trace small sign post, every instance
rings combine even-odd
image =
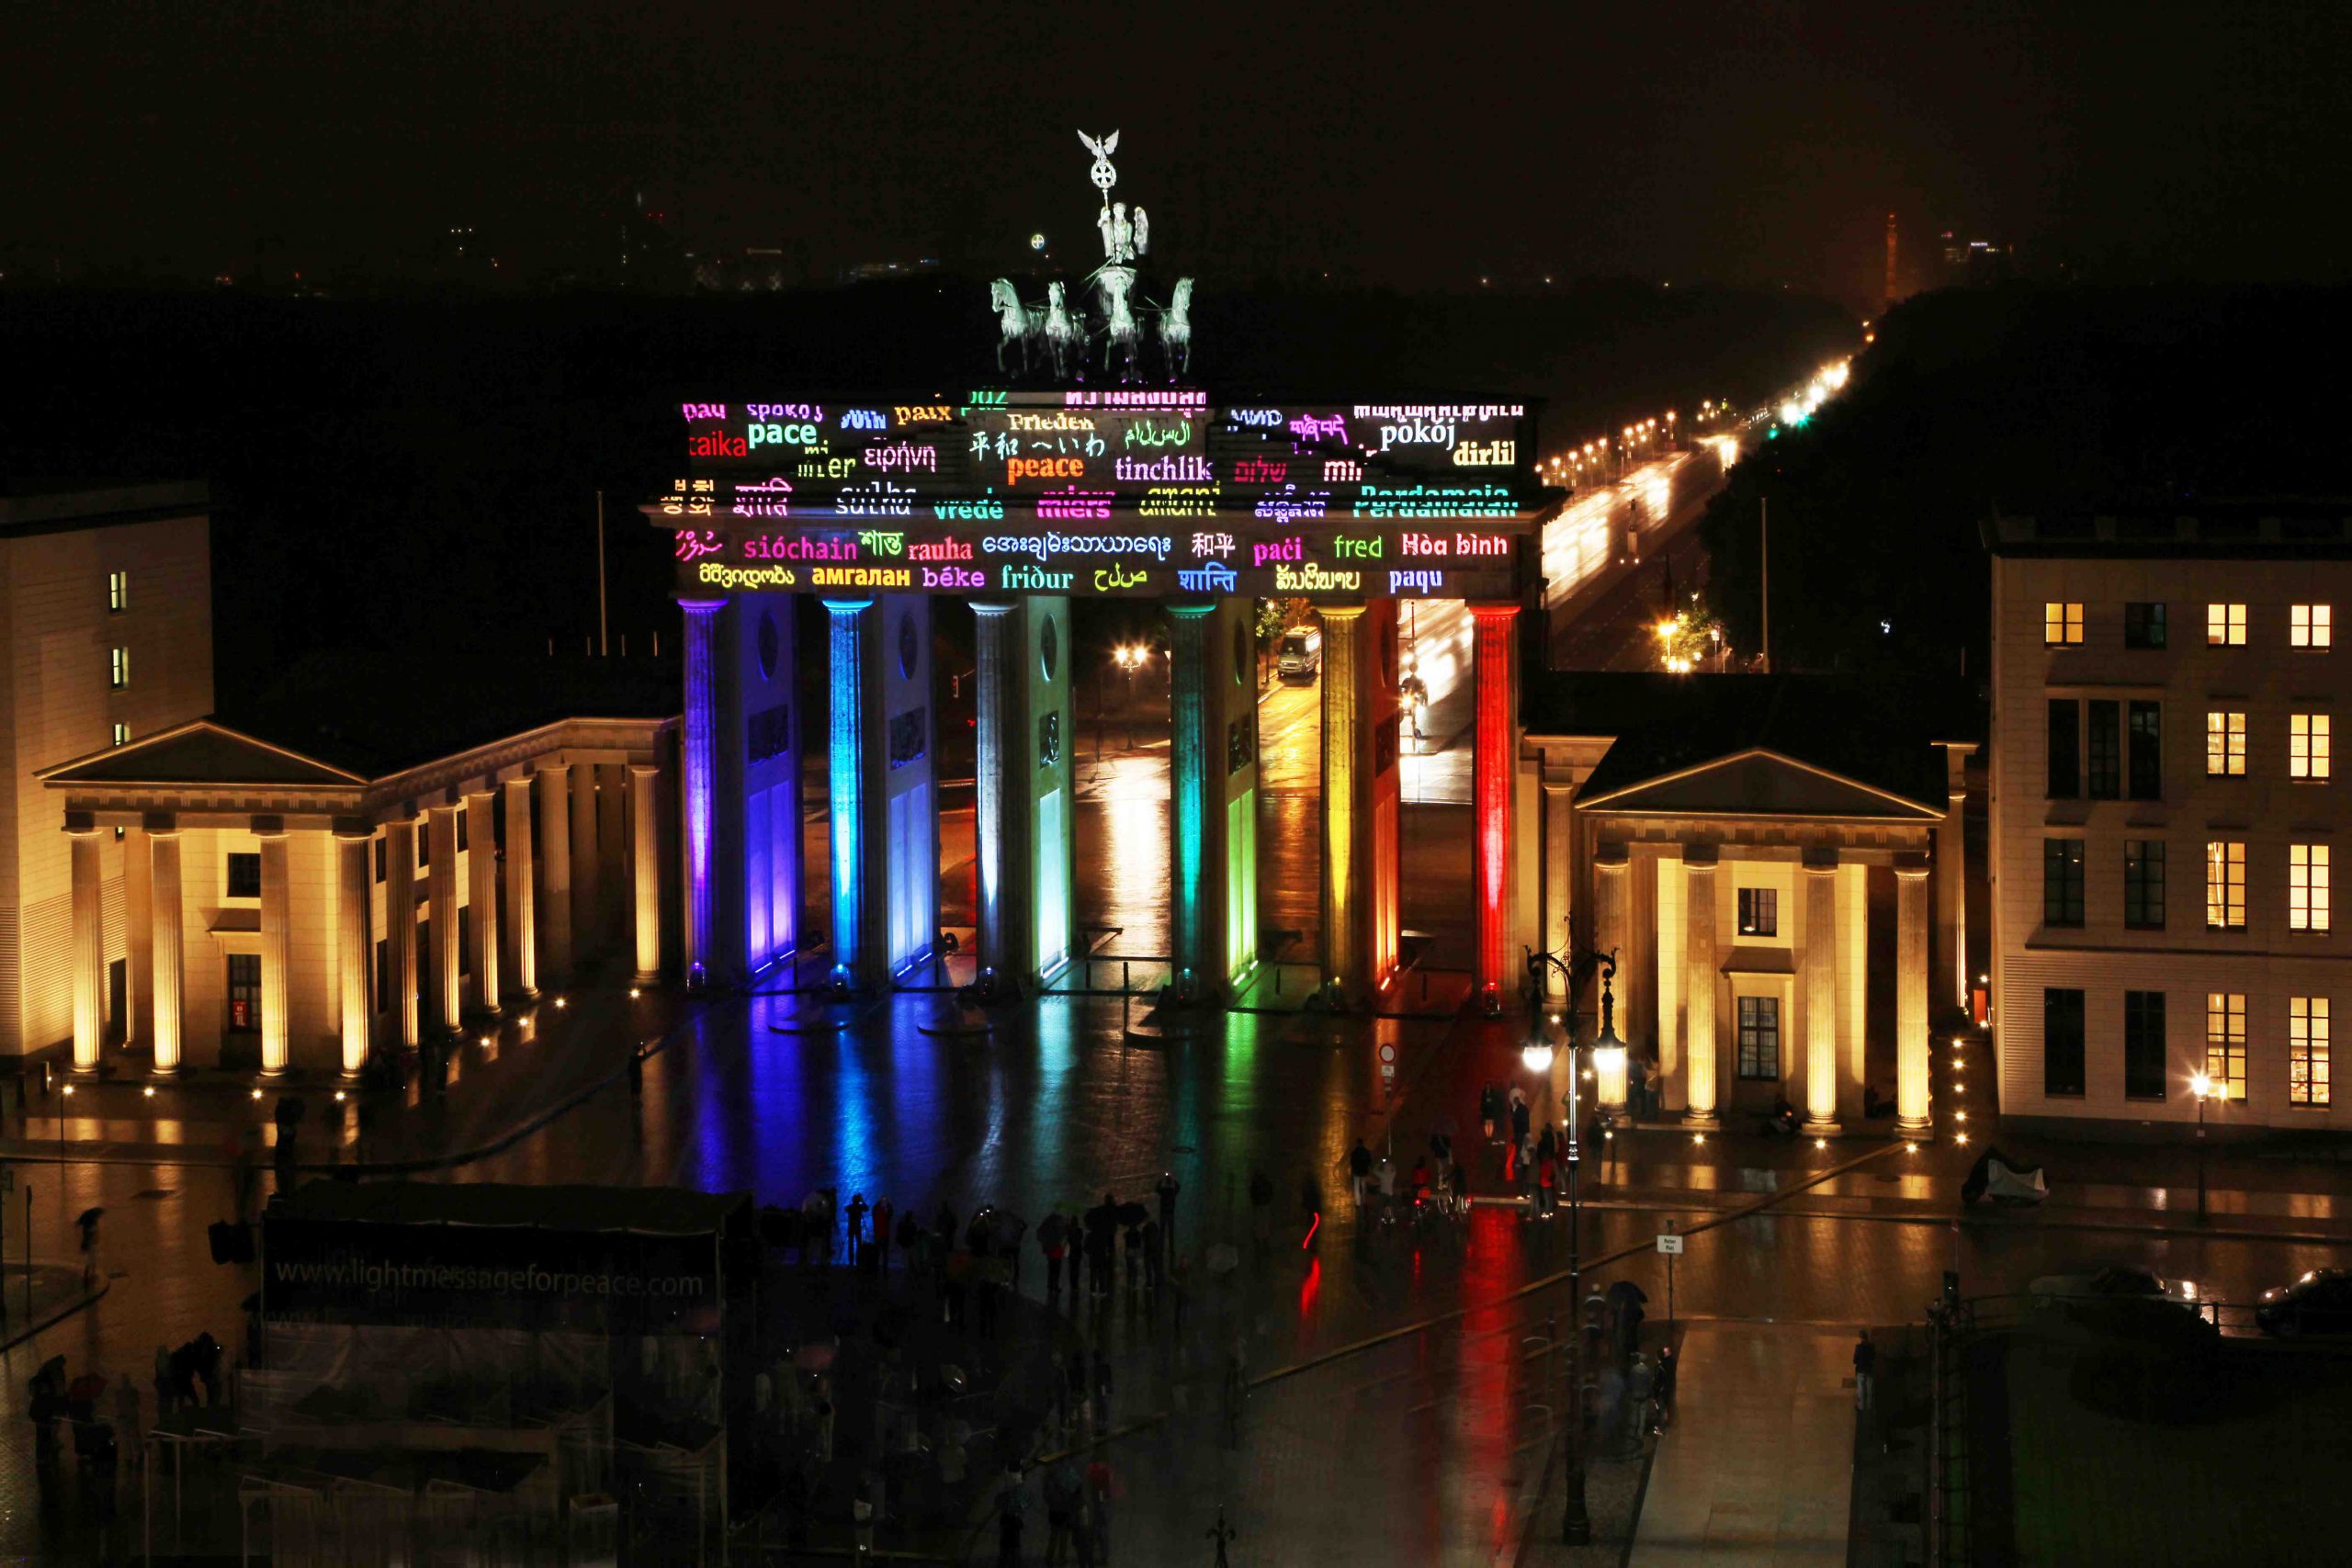
[[[1667,1230],[1656,1235],[1656,1250],[1666,1258],[1668,1306],[1668,1337],[1670,1343],[1675,1323],[1674,1260],[1684,1251],[1685,1238],[1674,1231],[1671,1220],[1667,1222]]]

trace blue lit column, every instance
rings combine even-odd
[[[681,600],[685,624],[684,696],[682,746],[683,788],[684,966],[688,986],[702,986],[708,972],[713,930],[713,823],[717,791],[716,762],[717,705],[715,645],[718,614],[727,605],[725,599]]]
[[[1025,987],[1031,980],[1032,924],[1035,893],[1031,874],[1029,791],[1022,775],[1027,754],[1021,660],[1025,615],[1019,602],[973,603],[976,626],[977,733],[976,840],[978,949],[983,995]]]
[[[851,600],[827,599],[830,686],[828,774],[833,964],[831,972],[837,984],[877,988],[889,979],[888,909],[888,854],[885,818],[877,819],[876,810],[885,780],[879,608],[872,598]]]

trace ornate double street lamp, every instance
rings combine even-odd
[[[2198,1116],[2196,1133],[2198,1191],[2197,1216],[2200,1223],[2208,1217],[2206,1150],[2206,1107],[2210,1100],[2227,1098],[2226,1083],[2217,1083],[2205,1069],[2190,1074],[2189,1088],[2197,1106]]]
[[[1586,1494],[1583,1296],[1580,1274],[1580,1122],[1578,1049],[1572,1032],[1567,1042],[1567,1086],[1565,1095],[1572,1327],[1566,1361],[1567,1385],[1564,1427],[1565,1502],[1561,1539],[1566,1545],[1589,1544],[1592,1535]],[[1548,1037],[1544,989],[1548,974],[1557,972],[1567,993],[1574,995],[1577,978],[1569,963],[1555,953],[1527,952],[1529,1028],[1521,1060],[1532,1073],[1549,1073],[1555,1054]],[[1599,965],[1602,983],[1600,1032],[1591,1047],[1593,1067],[1599,1084],[1624,1084],[1626,1048],[1614,1032],[1612,983],[1617,962],[1612,952],[1588,953],[1579,960],[1588,969]]]

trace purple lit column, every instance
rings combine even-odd
[[[681,600],[685,623],[682,808],[685,980],[690,987],[701,986],[707,972],[712,937],[712,838],[716,786],[716,666],[714,644],[718,615],[728,602],[722,598]]]

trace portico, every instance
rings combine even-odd
[[[628,889],[619,961],[639,976],[658,966],[662,945],[665,844],[673,844],[675,719],[569,719],[373,777],[202,719],[43,771],[72,843],[75,1071],[96,1071],[107,1034],[102,1002],[107,964],[127,959],[138,995],[153,997],[152,1070],[165,1077],[195,1066],[291,1073],[357,1073],[373,1055],[456,1034],[572,977],[604,945],[603,888]],[[138,901],[112,895],[115,880],[145,891]]]
[[[1575,736],[1532,724],[1524,746],[1541,777],[1544,941],[1553,947],[1617,953],[1618,1027],[1637,1062],[1656,1056],[1665,1112],[1702,1133],[1735,1118],[1765,1116],[1784,1095],[1814,1136],[1864,1131],[1866,1085],[1894,1098],[1893,1132],[1917,1136],[1928,1131],[1930,876],[1957,875],[1936,863],[1946,807],[1756,741],[1753,724],[1675,712],[1670,701],[1650,717],[1657,731]],[[1779,705],[1762,684],[1724,683],[1712,696]],[[1622,696],[1639,699],[1652,677],[1579,677],[1629,682]],[[1939,779],[1943,759],[1920,748]]]

